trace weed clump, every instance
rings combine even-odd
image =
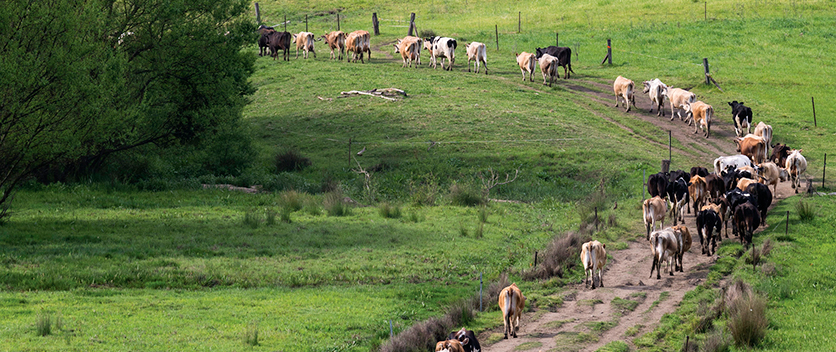
[[[36,332],[37,336],[49,336],[52,332],[52,321],[51,316],[47,313],[43,313],[38,316],[36,326]]]
[[[251,209],[246,211],[244,215],[243,222],[244,225],[253,229],[257,229],[260,225],[263,220],[261,215],[257,209]]]
[[[350,214],[350,209],[348,205],[343,202],[343,195],[339,192],[331,192],[326,195],[323,201],[323,206],[329,216],[346,216]]]
[[[453,184],[450,188],[450,192],[451,202],[453,205],[464,206],[477,206],[486,204],[486,199],[482,196],[480,192],[473,189],[469,187],[457,184]]]
[[[562,238],[555,237],[547,247],[543,256],[545,258],[541,264],[529,271],[524,272],[523,276],[525,280],[542,279],[547,279],[553,276],[563,277],[564,270],[568,270],[577,265],[581,245],[590,239],[589,235],[583,234],[576,232],[568,232]]]
[[[402,212],[400,206],[391,204],[387,202],[382,202],[379,206],[378,210],[380,215],[384,218],[388,218],[395,219],[402,217]]]
[[[290,150],[281,154],[277,154],[274,160],[274,164],[277,173],[299,171],[311,165],[311,161],[295,150]]]
[[[742,281],[736,281],[727,291],[725,297],[725,303],[727,312],[729,317],[728,323],[728,327],[736,346],[741,347],[743,346],[752,347],[760,343],[765,335],[768,324],[766,316],[766,301],[764,298],[754,294],[750,286]]]
[[[292,212],[300,210],[303,206],[304,194],[298,192],[294,190],[284,191],[280,196],[280,200],[282,207],[287,208]]]
[[[244,340],[245,344],[252,346],[259,346],[258,337],[258,326],[254,323],[250,323],[247,328],[244,335]]]
[[[719,332],[715,330],[715,331],[708,335],[702,344],[700,351],[711,352],[725,352],[729,351],[729,343],[727,339],[724,335]]]
[[[816,216],[815,210],[812,205],[804,201],[800,200],[795,207],[796,211],[799,216],[800,220],[805,222],[813,220]]]

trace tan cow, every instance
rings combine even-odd
[[[358,30],[348,34],[346,38],[346,47],[347,51],[352,52],[352,57],[346,59],[356,63],[358,57],[362,64],[364,61],[363,57],[365,52],[368,52],[368,56],[370,60],[370,36],[368,32],[363,30]]]
[[[789,155],[786,161],[786,167],[785,167],[788,171],[791,178],[791,186],[795,189],[795,193],[798,193],[798,189],[800,186],[800,177],[806,170],[807,166],[807,162],[805,157],[801,155],[802,149],[796,150],[791,150]]]
[[[395,52],[401,54],[403,62],[402,68],[405,67],[412,67],[413,61],[416,61],[415,66],[417,69],[418,65],[417,60],[418,56],[417,51],[419,46],[417,41],[411,40],[400,40],[399,42],[393,45],[395,48]]]
[[[768,125],[761,121],[758,124],[755,129],[754,134],[763,138],[765,143],[766,150],[764,151],[767,153],[772,141],[773,131],[772,126]]]
[[[558,74],[557,68],[559,65],[558,59],[555,57],[548,54],[544,54],[539,58],[539,63],[544,80],[543,84],[546,85],[546,80],[548,75],[548,84],[551,88],[553,80],[554,80]]]
[[[514,338],[517,338],[517,331],[519,327],[519,321],[523,311],[525,303],[525,298],[514,282],[511,285],[503,289],[500,293],[498,302],[503,315],[505,339],[508,339],[509,332]]]
[[[756,183],[758,183],[756,180],[748,178],[740,178],[736,186],[739,189],[744,192],[748,192],[746,191],[749,185]]]
[[[664,226],[665,215],[667,212],[667,202],[659,196],[655,196],[655,197],[645,200],[643,204],[643,218],[647,233],[647,239],[650,239],[651,227],[654,231],[656,228],[656,222],[660,220],[660,228]]]
[[[689,127],[693,122],[695,127],[694,134],[695,134],[700,130],[704,130],[705,139],[710,137],[710,126],[714,111],[712,106],[701,101],[697,101],[691,104],[691,115],[692,117],[689,121]]]
[[[316,57],[316,53],[314,49],[314,43],[315,41],[314,34],[310,32],[301,32],[293,35],[294,42],[296,43],[296,59],[298,59],[299,50],[302,49],[304,59],[308,59],[308,53],[312,52],[315,59]]]
[[[762,137],[751,134],[748,134],[742,138],[737,137],[733,139],[737,146],[737,151],[744,155],[748,156],[755,164],[759,164],[766,160],[766,155],[765,142]]]
[[[583,244],[580,256],[585,272],[585,286],[589,286],[589,280],[592,279],[592,289],[596,289],[595,282],[595,275],[597,271],[598,277],[599,287],[603,287],[602,273],[606,263],[606,255],[605,244],[595,240]]]
[[[664,262],[668,266],[664,271],[668,271],[672,277],[675,264],[673,262],[679,250],[677,238],[672,229],[668,228],[667,229],[655,231],[650,235],[651,252],[653,257],[653,261],[651,271],[650,278],[652,278],[653,270],[656,269],[657,275],[657,279],[661,279],[660,273]]]
[[[462,345],[458,340],[454,339],[439,341],[436,345],[435,351],[438,352],[465,352],[465,351]]]
[[[631,104],[635,107],[635,100],[634,93],[635,85],[633,81],[622,76],[618,76],[613,84],[613,88],[616,101],[615,107],[618,107],[619,102],[619,98],[623,98],[625,102],[626,108],[625,112],[629,112],[631,108]]]
[[[402,41],[412,41],[416,42],[417,46],[416,48],[417,58],[412,59],[417,62],[419,66],[421,62],[420,58],[421,54],[421,50],[423,46],[424,41],[422,38],[413,36],[406,36],[405,38],[397,40],[399,45]]]
[[[675,265],[678,260],[678,271],[684,272],[683,259],[684,253],[689,251],[691,247],[692,243],[692,237],[687,227],[683,225],[673,226],[672,229],[675,235],[678,242],[678,249],[675,260]]]
[[[695,212],[702,207],[705,203],[708,196],[707,188],[707,184],[704,178],[698,175],[694,175],[690,180],[690,184],[688,187],[689,195],[691,199],[693,204],[693,208]]]
[[[675,88],[668,86],[668,97],[671,109],[671,122],[674,118],[674,112],[678,115],[681,121],[684,121],[679,110],[683,110],[686,114],[686,118],[690,118],[689,114],[691,114],[691,104],[696,102],[695,94],[686,90],[678,88]]]
[[[343,56],[345,56],[345,44],[346,36],[344,32],[340,31],[333,31],[325,35],[321,36],[321,40],[323,38],[328,45],[330,49],[330,59],[342,60]],[[335,49],[337,50],[337,54],[335,54]]]
[[[475,73],[478,73],[481,64],[483,64],[485,68],[485,74],[488,75],[488,70],[486,60],[486,48],[485,44],[477,42],[472,42],[466,45],[466,50],[468,58],[468,72],[470,72],[470,67],[469,65],[471,61],[474,61],[474,67]]]
[[[779,182],[783,182],[787,180],[789,175],[785,169],[778,167],[775,163],[771,162],[765,162],[758,165],[759,169],[761,170],[760,174],[758,178],[759,182],[769,185],[773,186],[773,195],[777,196],[777,185]]]
[[[522,73],[523,81],[525,80],[525,73],[527,72],[529,73],[530,81],[533,82],[533,71],[535,70],[536,60],[536,56],[532,53],[523,52],[518,54],[515,53],[516,59]]]

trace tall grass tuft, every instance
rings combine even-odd
[[[554,276],[562,277],[564,272],[578,264],[578,257],[580,253],[580,248],[582,244],[590,239],[589,235],[576,232],[569,232],[562,235],[556,236],[548,245],[542,257],[544,258],[542,264],[534,268],[523,273],[523,278],[527,280],[542,279],[547,279]]]
[[[348,205],[343,202],[343,197],[341,192],[332,192],[325,195],[323,202],[323,206],[329,216],[346,216],[350,214],[350,209]]]
[[[284,153],[277,154],[274,160],[274,165],[277,173],[286,172],[291,172],[303,169],[311,165],[311,161],[295,150],[290,150]]]
[[[459,233],[461,237],[468,237],[469,232],[465,225],[462,223],[460,223],[459,229]]]
[[[380,215],[384,218],[389,218],[396,219],[402,217],[402,212],[400,206],[391,204],[387,202],[384,202],[379,205],[378,210]]]
[[[799,216],[800,220],[805,221],[809,221],[813,220],[816,216],[815,210],[812,205],[804,201],[800,200],[795,207],[796,211]]]
[[[301,209],[302,209],[304,200],[304,194],[298,192],[294,190],[290,190],[281,193],[280,200],[281,206],[285,208],[289,208],[292,213]]]
[[[479,221],[484,224],[488,222],[488,216],[489,216],[486,205],[485,207],[484,205],[480,210],[479,213]]]
[[[52,321],[51,316],[47,313],[42,313],[38,315],[36,326],[36,332],[37,336],[49,336],[52,332]]]
[[[255,229],[259,227],[263,219],[257,209],[251,209],[246,211],[244,215],[243,222],[244,225],[253,229]]]
[[[725,352],[729,351],[729,343],[726,337],[719,331],[716,330],[709,334],[706,338],[702,343],[700,351],[709,352]]]
[[[282,207],[280,213],[280,220],[284,223],[291,223],[292,221],[291,219],[292,209],[288,207]]]
[[[312,216],[317,216],[322,213],[322,209],[320,205],[313,196],[309,197],[306,197],[303,203],[304,203],[303,207],[303,211]]]
[[[453,184],[450,189],[451,204],[459,206],[477,206],[486,204],[486,199],[482,196],[481,192],[469,187],[458,184]]]
[[[480,222],[475,230],[475,238],[479,239],[483,238],[484,232],[484,223],[482,222]]]
[[[248,324],[247,328],[244,335],[244,340],[245,344],[252,346],[259,346],[258,337],[258,328],[257,324],[253,322],[253,323]]]
[[[267,208],[265,212],[266,219],[265,220],[266,225],[271,226],[276,224],[276,217],[279,213],[277,211],[271,208]]]
[[[725,297],[725,306],[729,317],[727,325],[736,346],[741,347],[752,347],[758,345],[764,338],[768,324],[766,316],[766,299],[755,294],[749,285],[740,281],[738,281],[728,288]]]

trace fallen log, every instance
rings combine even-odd
[[[375,89],[363,91],[355,90],[350,91],[346,92],[341,92],[341,96],[338,98],[343,98],[353,96],[364,95],[375,96],[386,99],[392,101],[400,100],[392,97],[407,97],[407,94],[402,90],[395,88],[385,88],[383,89]]]

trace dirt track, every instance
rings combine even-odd
[[[613,257],[608,262],[603,277],[605,287],[592,290],[584,287],[582,283],[567,287],[569,294],[564,297],[564,304],[554,312],[535,312],[525,314],[521,321],[519,338],[503,340],[489,346],[483,343],[483,352],[511,352],[524,343],[539,342],[542,346],[530,345],[530,350],[554,351],[594,351],[612,341],[624,341],[633,349],[632,339],[654,329],[663,315],[674,311],[685,294],[706,279],[710,265],[716,260],[716,255],[709,257],[700,254],[699,243],[697,238],[683,260],[685,272],[670,276],[663,273],[662,279],[649,278],[651,262],[649,246],[642,241],[629,243],[628,249],[607,251]],[[706,161],[700,165],[712,169],[709,162],[720,155],[731,155],[736,154],[733,142],[734,132],[730,117],[726,107],[715,104],[715,119],[712,123],[711,138],[707,140],[700,134],[693,134],[694,128],[676,119],[670,122],[670,110],[665,106],[666,117],[661,117],[648,113],[650,106],[649,98],[641,92],[640,80],[635,106],[628,115],[654,124],[662,131],[672,130],[672,137],[685,146],[695,145],[699,147],[687,152],[697,159]],[[578,102],[591,100],[624,112],[622,108],[614,108],[613,85],[574,79],[561,80],[560,84],[574,92]],[[610,303],[616,298],[635,300],[639,304],[633,311],[622,310]],[[773,195],[773,204],[778,200],[795,194],[789,182],[779,183],[777,196]],[[616,322],[613,327],[603,332],[595,332],[589,327],[591,322]],[[685,224],[695,237],[695,214],[685,214]],[[479,341],[486,341],[491,334],[501,332],[501,325],[499,329],[481,334]],[[638,327],[637,333],[632,336],[626,336],[627,329]],[[598,339],[582,337],[579,333],[597,335]],[[594,114],[614,124],[618,123],[590,110]],[[654,305],[663,293],[668,291],[667,297]],[[670,226],[670,219],[666,219],[665,225]]]

